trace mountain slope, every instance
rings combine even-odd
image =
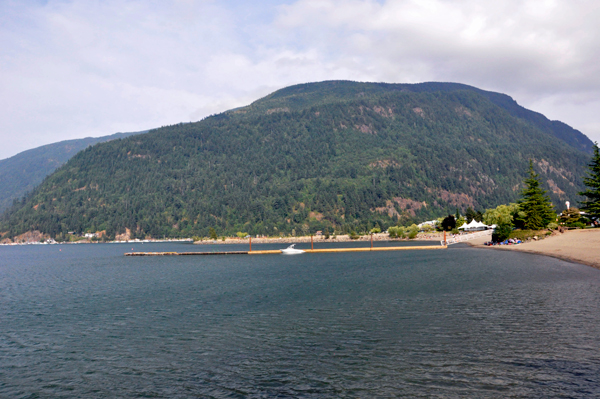
[[[435,217],[470,206],[481,209],[516,200],[531,158],[545,181],[555,204],[577,201],[589,156],[527,120],[515,116],[482,93],[457,84],[456,89],[433,90],[428,83],[418,90],[389,90],[382,84],[340,82],[341,92],[331,88],[335,81],[290,87],[247,106],[196,122],[155,129],[147,134],[87,147],[45,180],[27,199],[14,206],[0,221],[0,230],[6,238],[34,229],[57,237],[68,231],[105,231],[110,238],[129,229],[132,237],[184,237],[207,234],[211,226],[220,234],[244,231],[254,234],[304,233],[317,230],[363,231],[377,224],[383,228],[396,223]]]
[[[81,150],[94,144],[126,137],[144,132],[135,133],[117,133],[112,135],[94,138],[90,137],[81,139],[69,140],[42,146],[22,152],[12,157],[0,161],[0,214],[11,205],[14,199],[21,199],[26,192],[30,191],[43,181],[43,179]]]

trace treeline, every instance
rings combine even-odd
[[[588,156],[522,120],[515,118],[483,96],[470,91],[423,93],[386,92],[294,109],[245,110],[217,115],[198,122],[164,127],[143,135],[96,145],[79,153],[1,217],[0,230],[4,237],[13,237],[27,231],[37,230],[55,237],[73,230],[77,233],[104,231],[109,240],[129,229],[132,238],[208,236],[212,227],[219,236],[243,231],[253,235],[303,234],[320,230],[343,233],[369,231],[376,226],[382,228],[421,221],[469,207],[486,208],[513,201],[517,198],[528,160],[533,158],[537,167],[551,185],[551,198],[556,204],[568,199],[576,201],[582,175]]]

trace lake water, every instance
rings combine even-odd
[[[449,250],[255,256],[123,257],[126,251],[242,250],[246,246],[192,246],[188,244],[100,244],[0,247],[0,398],[268,398],[272,397],[341,398],[412,397],[432,398],[481,397],[548,397],[581,398],[600,397],[600,270],[545,257],[520,253],[453,246]],[[285,245],[253,245],[253,249],[281,248]]]

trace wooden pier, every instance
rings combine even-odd
[[[310,249],[302,250],[306,253],[331,253],[354,252],[396,251],[419,250],[431,250],[446,249],[447,245],[430,245],[425,246],[376,247],[342,248],[334,248]],[[131,252],[125,253],[125,256],[198,256],[221,255],[254,255],[277,254],[281,254],[281,250],[250,250],[248,251],[202,252]]]

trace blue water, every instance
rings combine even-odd
[[[123,257],[125,251],[153,251],[244,250],[246,246],[193,246],[189,244],[101,244],[7,247],[0,247],[0,398],[263,398],[278,397],[333,398],[417,397],[427,398],[496,397],[600,397],[600,270],[547,257],[503,251],[454,246],[447,250],[327,254],[181,257]],[[253,249],[280,248],[286,245],[253,245]]]

